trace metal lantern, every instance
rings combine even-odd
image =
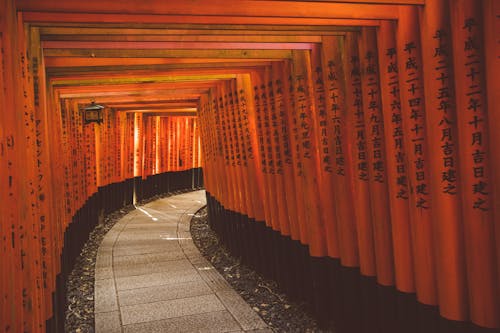
[[[84,116],[85,124],[87,124],[95,122],[99,124],[103,122],[103,112],[104,106],[96,104],[93,100],[90,105],[84,108]]]

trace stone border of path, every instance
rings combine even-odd
[[[95,273],[95,327],[97,333],[135,332],[272,332],[263,321],[202,255],[192,241],[189,227],[192,216],[205,204],[205,191],[196,191],[160,199],[139,207],[119,220],[103,239],[97,254]]]

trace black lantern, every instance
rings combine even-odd
[[[103,122],[103,112],[104,106],[96,104],[93,100],[90,105],[84,108],[84,116],[85,124],[89,124],[90,123],[95,122],[99,124]]]

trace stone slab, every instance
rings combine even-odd
[[[225,310],[224,306],[216,296],[212,294],[186,298],[135,305],[120,307],[123,325],[129,325],[127,324],[146,322],[184,316],[190,316],[196,314],[219,311]]]

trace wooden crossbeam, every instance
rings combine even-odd
[[[155,58],[163,57],[170,58],[182,58],[186,57],[193,58],[233,58],[250,59],[254,58],[267,59],[280,59],[291,58],[291,52],[288,50],[158,50],[136,49],[50,49],[46,49],[43,54],[47,57],[87,57],[92,58],[96,57],[113,58],[121,58],[136,57],[146,58],[150,57]]]
[[[180,15],[199,15],[202,7],[204,15],[209,16],[219,15],[230,16],[255,17],[299,17],[322,18],[344,18],[353,19],[368,18],[395,19],[398,6],[394,4],[381,4],[365,3],[340,2],[269,1],[241,0],[237,1],[227,0],[212,0],[209,5],[204,0],[178,1],[153,0],[145,1],[136,0],[124,2],[119,2],[112,0],[89,0],[85,1],[69,0],[62,2],[58,0],[19,0],[16,2],[18,10],[27,11],[50,11],[54,12],[87,13],[129,14]],[[423,1],[417,1],[413,4],[423,4]],[[405,5],[408,1],[403,0]]]
[[[79,67],[94,67],[98,70],[98,67],[127,66],[132,69],[147,68],[148,65],[158,65],[150,68],[159,69],[178,68],[179,66],[192,68],[197,67],[212,67],[214,63],[219,67],[244,66],[248,64],[252,65],[256,63],[264,64],[269,64],[272,59],[251,59],[251,63],[246,59],[216,58],[100,58],[78,57],[49,57],[44,60],[46,68],[67,67],[75,67],[74,71]],[[169,65],[167,66],[159,66],[161,65]]]
[[[359,27],[317,26],[312,26],[302,25],[298,26],[290,25],[283,26],[279,25],[205,25],[196,24],[188,25],[183,24],[171,25],[166,25],[159,28],[133,28],[132,24],[120,27],[115,27],[107,25],[101,25],[97,27],[88,23],[80,22],[76,25],[72,26],[65,25],[59,26],[49,23],[37,22],[35,26],[39,26],[41,36],[52,35],[62,36],[65,35],[86,35],[123,36],[206,36],[286,36],[294,37],[303,36],[334,35],[351,31],[358,31]],[[373,21],[368,21],[359,23],[369,23]]]
[[[162,49],[177,50],[185,49],[194,50],[218,50],[220,49],[229,50],[309,50],[313,48],[314,43],[302,43],[297,42],[289,43],[246,42],[168,42],[150,41],[146,42],[124,41],[44,41],[40,44],[45,50],[52,49],[119,49],[128,50],[132,49],[153,50],[164,50]]]

